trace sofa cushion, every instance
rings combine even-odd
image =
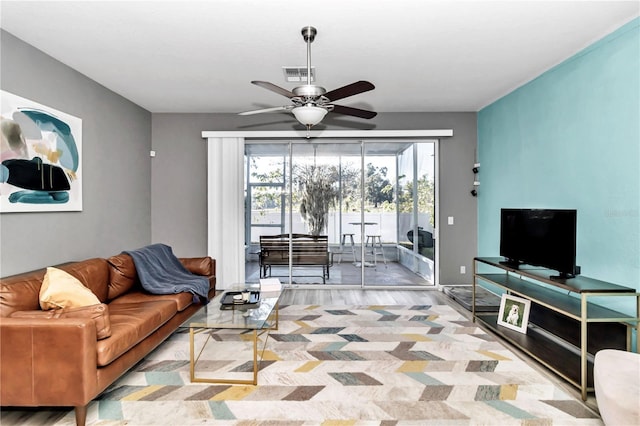
[[[106,366],[152,333],[175,315],[177,311],[175,302],[171,300],[155,300],[153,301],[142,301],[134,303],[109,303],[109,308],[111,324],[111,337],[97,342],[97,366]]]
[[[40,306],[43,310],[66,308],[74,308],[93,305],[100,304],[100,300],[86,287],[76,278],[65,271],[52,267],[48,267],[41,286],[39,294]]]
[[[110,275],[108,289],[108,300],[114,300],[114,299],[130,290],[136,282],[137,278],[137,274],[133,260],[130,255],[122,253],[122,254],[112,256],[107,259],[110,271]]]
[[[179,258],[180,261],[186,269],[190,272],[194,274],[200,275],[207,276],[211,274],[213,270],[213,265],[212,267],[213,259],[210,257],[197,257],[193,258]]]
[[[95,322],[97,334],[97,341],[111,336],[111,327],[110,323],[109,310],[107,304],[97,304],[95,305],[73,308],[42,310],[17,311],[9,315],[13,318],[43,318],[47,319],[60,318],[91,318]]]
[[[24,273],[0,279],[0,317],[8,317],[14,312],[18,311],[39,310],[39,294],[43,278],[46,272],[45,268],[40,270]]]
[[[106,303],[109,279],[109,268],[106,259],[98,258],[94,258],[60,265],[56,265],[57,268],[65,271],[76,278],[86,287],[96,295],[100,301],[99,303]]]
[[[194,295],[188,292],[176,293],[178,294],[158,295],[152,294],[142,291],[133,291],[119,297],[111,302],[111,305],[123,303],[137,303],[142,301],[165,300],[172,300],[176,305],[177,312],[181,312],[193,303]]]

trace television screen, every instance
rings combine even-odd
[[[568,278],[576,274],[576,240],[577,210],[545,209],[501,209],[500,245],[500,255],[506,258],[508,263],[515,265],[522,264],[542,267],[558,271],[561,278]]]

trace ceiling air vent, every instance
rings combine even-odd
[[[307,82],[307,67],[283,67],[283,70],[286,82]],[[316,74],[315,67],[311,67],[311,82],[315,82],[315,78]]]

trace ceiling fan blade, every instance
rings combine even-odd
[[[323,95],[328,98],[331,102],[341,99],[361,93],[372,90],[376,87],[373,84],[367,81],[359,81],[328,92]]]
[[[288,90],[278,86],[272,83],[263,81],[251,81],[251,83],[289,98],[292,98],[296,96],[294,93]]]
[[[282,106],[278,107],[274,107],[261,109],[242,112],[238,113],[238,115],[251,115],[270,112],[283,111],[291,109],[291,107],[289,106]]]
[[[333,109],[332,112],[335,113],[354,116],[366,119],[370,119],[376,116],[378,114],[375,112],[346,106],[338,105],[333,105]]]

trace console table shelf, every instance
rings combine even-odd
[[[551,271],[542,269],[518,268],[502,262],[502,258],[490,258],[476,257],[474,261],[472,304],[473,321],[478,320],[495,333],[521,349],[581,390],[582,398],[586,400],[587,392],[593,390],[593,357],[598,350],[608,348],[631,350],[631,329],[638,329],[640,306],[640,293],[631,288],[582,276],[569,279],[550,279]],[[476,288],[481,282],[494,285],[509,294],[513,294],[531,301],[531,314],[526,335],[497,324],[498,312],[476,312],[475,299]],[[636,316],[631,316],[588,301],[593,297],[634,297],[636,304]],[[492,273],[479,272],[480,264],[485,269],[493,269]]]
[[[581,320],[582,311],[581,300],[569,295],[540,286],[535,283],[521,279],[505,273],[506,274],[477,274],[477,277],[509,290],[512,293],[530,299],[535,299],[537,303],[564,314],[577,320]],[[599,322],[608,320],[613,321],[621,321],[629,316],[591,303],[587,303],[587,322],[595,321]],[[612,294],[626,296],[626,293],[617,292]],[[598,293],[601,297],[604,293]]]
[[[560,345],[538,329],[529,329],[526,335],[510,329],[500,327],[500,335],[517,347],[530,354],[534,354],[536,359],[562,377],[576,386],[580,381],[580,357],[573,351],[567,347]],[[493,314],[479,313],[476,318],[488,327],[494,330],[498,328],[497,319],[497,314]],[[589,387],[593,387],[593,358],[587,358],[588,370],[587,382]],[[558,359],[562,359],[564,363],[562,371],[553,367],[557,363]]]

